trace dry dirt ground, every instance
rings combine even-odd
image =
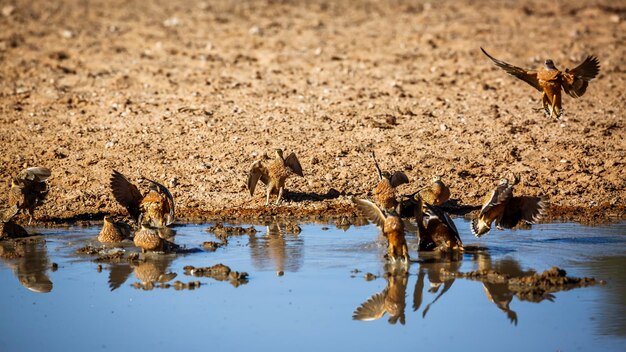
[[[370,152],[375,151],[383,169],[405,170],[411,182],[399,189],[406,194],[427,185],[433,174],[440,174],[461,203],[476,204],[503,177],[522,176],[515,194],[545,195],[551,203],[551,219],[600,220],[625,217],[626,183],[625,163],[626,5],[623,1],[410,1],[210,1],[160,0],[154,1],[88,0],[40,1],[2,0],[0,19],[0,178],[3,203],[12,176],[27,166],[47,166],[53,171],[48,202],[35,213],[40,222],[100,218],[104,212],[122,213],[107,185],[113,168],[136,180],[142,175],[169,185],[177,203],[176,216],[184,222],[224,217],[252,218],[267,215],[325,218],[353,214],[349,196],[368,196],[377,181]],[[591,53],[600,59],[601,73],[581,99],[564,98],[565,116],[559,121],[545,117],[539,109],[541,94],[497,68],[480,52],[481,45],[496,57],[525,68],[539,67],[545,58],[552,58],[559,68],[573,67]],[[263,187],[251,198],[244,185],[251,162],[278,146],[297,153],[306,177],[289,179],[286,201],[279,207],[264,208]]]

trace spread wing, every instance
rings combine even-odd
[[[42,182],[46,181],[51,175],[51,170],[47,168],[43,167],[32,167],[21,171],[18,175],[18,179],[31,181]]]
[[[247,181],[247,186],[249,190],[251,196],[253,196],[256,185],[259,180],[265,185],[267,185],[269,181],[269,173],[267,169],[263,164],[261,160],[256,160],[252,165],[250,169]]]
[[[571,70],[566,69],[563,75],[563,88],[567,94],[574,98],[582,96],[586,91],[589,81],[593,79],[598,75],[600,68],[599,62],[597,58],[593,56],[588,56],[580,65]]]
[[[395,171],[397,172],[394,172],[390,180],[391,186],[395,188],[401,185],[409,182],[409,180],[405,173],[404,173],[400,171]]]
[[[449,215],[438,207],[425,203],[427,210],[427,214],[431,217],[435,217],[441,220],[454,234],[456,239],[460,242],[460,236],[458,231],[453,221]]]
[[[112,292],[126,282],[132,270],[131,266],[127,264],[111,264],[110,271],[108,281],[109,287]]]
[[[370,321],[380,319],[386,312],[385,308],[386,288],[384,291],[373,295],[368,300],[363,303],[354,311],[353,316],[354,320]]]
[[[504,70],[509,74],[518,78],[524,81],[539,91],[543,91],[539,84],[536,71],[529,71],[525,69],[511,65],[503,61],[496,59],[490,55],[481,47],[482,52],[488,57],[499,67]]]
[[[513,187],[507,183],[499,185],[491,194],[489,199],[483,206],[479,214],[479,218],[487,213],[494,207],[508,200],[512,195]]]
[[[174,200],[172,195],[170,191],[163,185],[151,179],[143,178],[147,181],[151,183],[155,186],[156,186],[160,194],[165,194],[168,202],[170,212],[166,215],[166,225],[169,225],[174,222],[175,206]]]
[[[513,228],[523,221],[531,224],[539,220],[545,212],[547,208],[547,202],[543,197],[521,196],[512,197],[508,203],[503,216],[499,224],[501,227],[508,228]]]
[[[133,184],[122,174],[113,169],[113,173],[110,179],[110,187],[117,202],[126,208],[128,212],[135,220],[139,218],[140,213],[139,206],[143,198],[143,197],[137,187]]]
[[[372,202],[367,200],[352,198],[352,202],[356,205],[359,210],[367,219],[375,224],[382,229],[385,221],[385,216],[380,208]]]
[[[296,155],[292,152],[285,160],[285,166],[286,166],[292,170],[296,175],[303,177],[303,173],[302,168],[298,159]]]
[[[0,222],[7,222],[11,220],[19,211],[19,205],[15,205],[8,208],[0,210]]]

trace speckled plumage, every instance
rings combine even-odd
[[[490,58],[496,65],[510,74],[524,81],[542,93],[542,101],[543,107],[548,115],[559,117],[562,112],[561,89],[574,98],[578,98],[584,94],[590,81],[598,75],[600,68],[598,59],[593,56],[589,56],[579,65],[573,69],[558,70],[552,60],[546,60],[543,68],[536,71],[523,69],[494,58],[481,48],[484,54]]]
[[[114,170],[110,180],[110,187],[115,198],[120,204],[126,208],[128,212],[137,224],[146,223],[152,226],[161,227],[165,227],[171,224],[174,220],[175,206],[173,197],[168,189],[156,181],[145,179],[148,184],[149,190],[144,196],[139,190],[136,185],[133,184],[122,174]]]
[[[108,216],[104,216],[103,226],[98,236],[98,240],[102,243],[114,243],[123,241],[125,239],[130,238],[131,234],[131,227],[127,224],[121,221],[116,221]]]
[[[162,233],[163,230],[167,231],[167,228],[158,228],[149,226],[144,223],[139,230],[135,232],[133,241],[135,245],[142,250],[142,252],[148,251],[165,252],[175,251],[178,247],[178,246],[164,238],[165,237]]]
[[[513,196],[513,185],[509,184],[507,179],[503,179],[493,191],[485,196],[484,204],[477,218],[473,219],[471,223],[471,231],[477,238],[489,232],[491,228],[491,224],[495,221],[497,228],[513,228],[522,223],[531,224],[540,219],[547,207],[547,203],[543,197],[523,196]]]
[[[441,205],[450,199],[450,192],[449,188],[445,185],[439,176],[434,176],[431,185],[418,192],[423,201],[426,203],[437,206]]]
[[[276,149],[275,159],[267,165],[263,159],[258,160],[253,163],[250,169],[247,182],[247,186],[252,197],[259,179],[266,187],[266,205],[269,205],[269,200],[270,194],[277,194],[276,204],[280,204],[284,190],[286,180],[293,175],[304,176],[300,163],[296,155],[292,152],[287,158],[283,158],[283,151],[280,149]]]
[[[8,193],[8,203],[9,207],[17,206],[21,210],[27,211],[29,215],[29,224],[34,217],[34,210],[38,207],[42,205],[48,193],[47,179],[51,176],[51,171],[43,167],[32,167],[23,170],[15,177],[12,179],[11,186]]]
[[[175,278],[178,274],[172,272],[166,273],[166,268],[167,267],[157,262],[147,261],[134,266],[134,272],[135,276],[144,284],[155,283],[155,282],[164,283],[170,281]]]

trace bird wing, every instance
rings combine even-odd
[[[573,98],[577,98],[583,95],[587,88],[589,81],[593,79],[598,75],[600,68],[599,62],[597,58],[593,56],[588,56],[583,62],[572,70],[566,69],[563,75],[563,88],[565,92]]]
[[[513,190],[513,186],[506,184],[500,184],[492,193],[489,199],[483,206],[479,214],[479,218],[487,213],[494,207],[508,200],[512,195]]]
[[[523,196],[517,196],[511,198],[506,207],[499,225],[505,228],[512,228],[518,225],[522,221],[532,224],[541,218],[547,209],[547,202],[543,197]]]
[[[356,205],[359,210],[367,219],[375,224],[382,229],[384,225],[385,220],[385,216],[381,209],[376,205],[372,202],[367,200],[359,199],[353,197],[352,202]]]
[[[121,205],[125,207],[130,215],[136,220],[139,218],[140,212],[139,207],[143,197],[137,187],[133,184],[122,174],[113,169],[113,173],[110,179],[110,187],[115,198]]]
[[[51,170],[47,168],[43,167],[31,167],[21,171],[18,175],[18,178],[22,180],[34,181],[39,182],[43,182],[47,180],[51,175]]]
[[[175,211],[175,203],[172,195],[170,191],[163,185],[151,179],[143,178],[147,181],[151,183],[156,186],[159,192],[166,195],[167,200],[169,207],[169,212],[166,216],[166,225],[169,225],[174,222],[175,218],[174,219]]]
[[[252,196],[256,187],[257,183],[260,179],[263,184],[267,185],[269,181],[268,175],[269,173],[267,169],[263,164],[261,160],[256,160],[251,166],[248,177],[247,182],[247,186],[250,192],[251,197]]]
[[[286,166],[292,170],[292,172],[299,176],[304,177],[301,165],[296,155],[292,152],[285,160],[285,166]]]
[[[529,71],[525,69],[512,65],[500,60],[496,59],[490,55],[481,47],[482,52],[488,57],[499,67],[504,70],[509,74],[518,78],[524,81],[539,91],[543,91],[542,87],[539,84],[536,71]]]
[[[111,264],[110,271],[108,281],[109,287],[111,291],[113,291],[118,288],[125,283],[129,276],[132,271],[131,265],[125,264]]]
[[[386,288],[384,291],[373,295],[368,300],[363,303],[354,311],[353,315],[353,319],[356,320],[369,321],[376,320],[382,317],[386,312],[385,308]]]
[[[395,188],[401,185],[409,182],[409,180],[405,173],[400,171],[395,171],[397,172],[394,172],[390,180],[391,186]]]
[[[19,211],[19,205],[15,205],[2,210],[0,210],[0,222],[7,222],[11,220]]]

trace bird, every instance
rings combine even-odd
[[[19,209],[20,208],[16,205],[2,210],[0,210],[0,240],[7,238],[12,238],[12,239],[24,237],[28,236],[27,231],[21,226],[13,221],[14,216],[18,213]]]
[[[455,224],[447,213],[437,207],[424,202],[419,194],[415,196],[416,207],[415,205],[415,216],[417,224],[418,240],[418,251],[439,251],[456,250],[463,251],[463,244]]]
[[[110,181],[110,187],[114,196],[118,203],[125,207],[136,224],[140,225],[145,222],[152,226],[159,227],[165,227],[173,223],[174,219],[175,205],[173,197],[169,190],[161,184],[153,180],[142,178],[142,181],[147,182],[149,190],[146,194],[142,195],[137,186],[133,184],[122,174],[114,169]]]
[[[267,164],[264,162],[264,158],[254,161],[250,169],[247,181],[247,187],[252,197],[259,179],[265,185],[267,190],[266,197],[266,201],[265,206],[269,205],[270,194],[277,194],[276,204],[278,205],[282,198],[285,187],[285,182],[290,176],[295,175],[304,177],[301,165],[296,155],[292,152],[285,159],[283,156],[283,150],[278,147],[275,151],[275,159],[271,162]]]
[[[133,241],[136,247],[140,248],[144,254],[146,251],[153,252],[172,252],[178,250],[180,247],[167,239],[169,235],[167,232],[169,229],[165,228],[153,227],[146,223],[142,223],[139,230],[135,232]]]
[[[19,281],[21,285],[30,291],[38,293],[46,293],[51,292],[53,288],[53,284],[47,273],[50,268],[50,262],[47,253],[46,242],[42,239],[35,239],[10,241],[0,241],[0,262],[2,262],[10,268]],[[7,259],[12,257],[16,259]]]
[[[439,206],[449,200],[450,196],[450,190],[442,181],[440,176],[433,176],[431,185],[428,186],[419,191],[420,196],[424,202],[432,205]]]
[[[566,68],[565,71],[558,70],[552,59],[545,60],[544,67],[537,70],[529,70],[515,66],[494,58],[481,48],[482,52],[493,61],[496,65],[504,70],[509,74],[514,76],[524,81],[542,93],[542,102],[544,110],[549,117],[554,117],[559,118],[562,113],[561,88],[572,98],[577,98],[582,96],[586,92],[589,82],[599,74],[600,68],[599,60],[594,56],[589,55],[583,62],[571,70]]]
[[[379,181],[376,186],[373,192],[374,199],[378,205],[387,211],[397,210],[398,202],[396,192],[396,188],[401,185],[409,182],[409,180],[405,173],[398,171],[392,173],[387,171],[381,171],[373,151],[371,154],[375,164]]]
[[[521,223],[532,224],[539,220],[545,213],[547,206],[547,202],[543,197],[529,196],[513,196],[513,184],[510,184],[506,178],[503,178],[492,192],[486,195],[478,217],[472,220],[471,225],[471,231],[477,237],[481,237],[490,231],[492,222],[495,222],[498,229],[513,228]],[[518,182],[517,177],[514,183]]]
[[[408,246],[405,237],[404,223],[397,214],[392,212],[387,215],[374,203],[368,200],[358,199],[353,197],[352,201],[368,220],[372,222],[382,229],[384,235],[388,241],[388,253],[387,258],[392,261],[400,259],[407,263],[409,262]]]
[[[173,272],[167,272],[170,262],[170,261],[157,260],[153,261],[150,261],[146,261],[135,266],[133,271],[135,276],[140,280],[143,287],[148,288],[155,283],[165,283],[171,281],[178,275]]]
[[[51,170],[44,167],[31,167],[21,171],[17,176],[12,179],[8,197],[8,203],[9,207],[18,206],[19,210],[24,210],[28,212],[29,216],[29,225],[34,217],[34,209],[42,205],[49,191],[46,181],[51,175]]]
[[[117,221],[108,215],[104,217],[103,226],[98,236],[98,240],[102,243],[114,243],[123,241],[123,240],[131,237],[132,230],[130,226],[126,223],[122,221]]]
[[[406,292],[408,280],[408,273],[406,270],[401,272],[389,272],[384,275],[387,282],[386,288],[381,292],[374,294],[366,301],[361,304],[353,313],[353,320],[370,321],[380,319],[385,313],[389,314],[388,323],[393,324],[399,321],[403,326],[405,323]]]

